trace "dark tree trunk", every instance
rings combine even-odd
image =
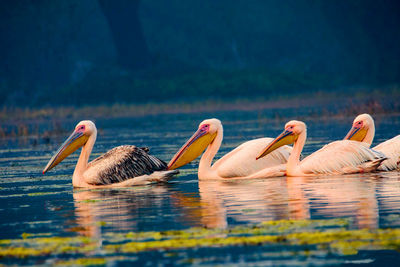
[[[100,6],[108,22],[114,39],[117,50],[119,64],[124,67],[135,70],[146,67],[150,63],[150,59],[148,50],[139,19],[138,9],[140,0],[121,0],[117,1],[113,0],[99,0]]]

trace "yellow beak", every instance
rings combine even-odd
[[[180,167],[185,165],[192,161],[202,154],[203,152],[213,141],[215,139],[216,133],[212,134],[205,130],[200,128],[200,129],[196,131],[193,135],[181,148],[174,156],[171,160],[168,165],[168,170],[173,170]]]
[[[351,140],[358,141],[362,142],[366,136],[367,134],[367,129],[366,129],[363,127],[354,127],[354,125],[345,137],[344,140]]]
[[[54,155],[50,160],[47,165],[43,170],[43,174],[57,165],[68,156],[86,143],[88,139],[88,136],[84,135],[82,132],[78,131],[74,131],[68,138],[60,147]]]
[[[263,157],[277,149],[282,146],[292,144],[295,142],[296,138],[295,134],[291,131],[290,130],[286,130],[283,132],[276,138],[261,152],[259,156],[257,156],[257,160]]]

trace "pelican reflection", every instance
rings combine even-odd
[[[284,219],[297,220],[335,218],[343,217],[350,218],[356,228],[379,228],[379,209],[393,208],[389,200],[394,196],[400,196],[400,187],[394,186],[390,179],[385,181],[381,174],[357,174],[357,175],[321,177],[290,177],[259,180],[225,181],[199,181],[199,190],[201,202],[202,225],[209,227],[227,227],[230,219],[237,223],[257,223],[265,221]]]
[[[74,191],[75,221],[78,226],[71,229],[85,236],[100,237],[104,229],[110,232],[122,232],[152,230],[162,225],[173,224],[167,229],[176,229],[201,226],[212,228],[226,228],[230,224],[253,223],[285,219],[294,220],[340,218],[351,218],[355,228],[379,228],[379,215],[385,212],[400,208],[395,200],[400,197],[400,189],[398,185],[399,173],[393,174],[388,172],[383,174],[359,174],[343,176],[315,177],[280,177],[276,178],[226,181],[216,180],[206,180],[198,182],[198,192],[182,192],[176,188],[164,185],[113,190],[105,189]]]
[[[143,217],[152,218],[153,214],[147,215],[146,212],[157,213],[162,207],[165,196],[171,195],[167,187],[161,185],[150,187],[138,187],[130,189],[124,189],[112,190],[106,189],[74,190],[73,195],[75,210],[76,224],[79,226],[69,229],[85,236],[101,238],[101,231],[103,226],[107,227],[110,231],[116,232],[121,231],[134,231],[138,229],[140,223],[143,223]]]
[[[258,223],[264,221],[283,219],[288,219],[289,215],[289,210],[287,204],[288,196],[286,188],[285,178],[279,177],[277,178],[246,180],[224,181],[219,180],[213,181],[209,180],[199,181],[199,192],[201,201],[202,217],[202,222],[204,226],[212,228],[216,227],[223,228],[227,227],[228,223],[228,217],[238,223]]]
[[[356,175],[321,177],[287,177],[288,190],[291,196],[291,199],[296,200],[298,206],[296,210],[304,214],[311,214],[311,218],[327,218],[350,217],[357,228],[378,228],[379,209],[376,194],[376,181],[371,174],[358,174]],[[301,210],[303,208],[306,210]]]

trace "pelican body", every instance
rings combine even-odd
[[[288,144],[294,143],[293,150],[287,162],[286,171],[286,176],[310,176],[336,174],[342,174],[362,172],[373,172],[386,157],[380,153],[369,149],[368,146],[360,142],[346,140],[333,142],[327,145],[300,161],[300,155],[306,141],[307,131],[305,123],[300,121],[293,120],[286,124],[284,132],[271,142],[256,159],[260,159],[282,146]]]
[[[242,144],[218,160],[212,166],[212,162],[221,145],[223,137],[223,128],[221,122],[217,119],[210,119],[202,121],[197,130],[175,155],[168,164],[168,169],[172,170],[182,166],[196,159],[199,155],[203,154],[199,163],[198,176],[200,180],[236,178],[258,178],[272,176],[284,176],[285,166],[291,151],[291,147],[285,146],[279,149],[262,160],[258,161],[254,160],[260,152],[260,148],[272,141],[272,138],[261,138],[249,141]]]
[[[82,146],[82,150],[77,163],[73,174],[72,183],[74,187],[119,187],[148,184],[154,182],[165,182],[179,171],[167,171],[167,164],[163,161],[147,153],[149,149],[128,145],[120,146],[112,149],[103,155],[88,163],[89,157],[92,151],[97,135],[97,130],[95,124],[91,121],[86,120],[78,123],[73,132],[61,146],[50,160],[44,169],[43,174],[56,166],[69,155]]]
[[[373,141],[375,133],[375,127],[373,118],[368,114],[361,114],[354,119],[352,127],[344,139],[357,141],[365,143],[369,148]],[[385,141],[374,147],[372,149],[383,153],[387,158],[378,168],[378,170],[383,171],[400,170],[400,135],[398,135],[393,138]]]

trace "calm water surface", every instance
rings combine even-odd
[[[51,138],[49,144],[39,141],[37,145],[29,138],[3,139],[0,144],[0,240],[0,248],[29,247],[34,245],[17,243],[40,237],[87,237],[96,243],[96,249],[77,253],[47,253],[22,257],[0,257],[0,264],[35,264],[42,265],[65,264],[77,265],[74,259],[89,258],[104,259],[100,264],[178,264],[211,265],[228,263],[242,265],[296,265],[381,264],[398,262],[400,253],[392,249],[379,247],[350,252],[318,244],[270,243],[229,245],[168,249],[150,249],[140,252],[106,250],[107,244],[124,244],[131,240],[113,241],[116,235],[154,231],[185,230],[200,227],[211,229],[228,229],[223,233],[238,226],[249,227],[265,222],[276,221],[281,222],[290,221],[344,219],[347,225],[339,227],[349,231],[364,229],[375,233],[379,229],[400,229],[400,172],[395,172],[311,178],[298,177],[232,181],[197,181],[197,160],[181,169],[181,174],[168,184],[109,190],[77,190],[72,188],[71,178],[79,152],[76,152],[43,177],[41,171],[54,152],[72,130],[77,121],[68,121],[61,126],[69,131]],[[224,125],[224,140],[217,158],[223,155],[244,141],[265,136],[274,137],[281,132],[286,120],[268,120],[274,113],[262,112],[221,112],[214,114],[164,115],[135,118],[95,120],[99,132],[91,160],[117,145],[130,144],[151,147],[151,153],[167,161],[192,134],[203,119],[218,117]],[[306,156],[328,142],[343,138],[350,128],[353,118],[306,120],[309,138],[303,152]],[[400,118],[395,116],[376,117],[376,144],[400,133]],[[306,232],[311,230],[299,227],[295,232]],[[301,112],[290,118],[303,119]],[[43,127],[51,127],[43,122]]]

